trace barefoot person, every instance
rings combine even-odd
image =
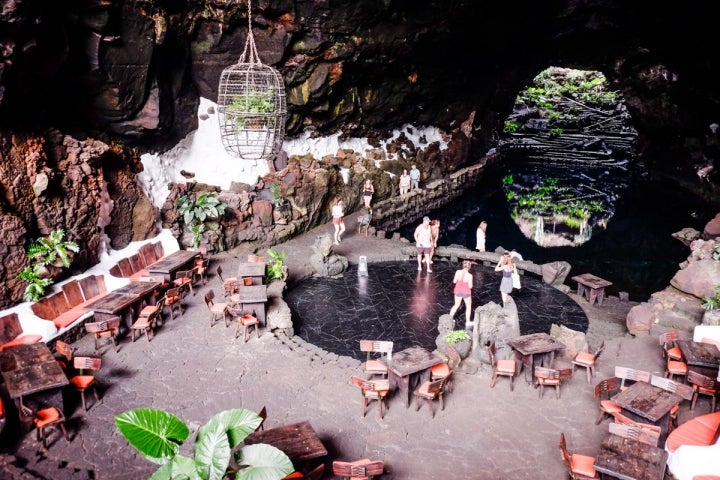
[[[433,263],[432,259],[436,250],[439,237],[440,229],[440,221],[436,219],[430,221],[431,235],[431,243],[432,243],[430,255],[430,264]]]
[[[500,285],[500,290],[503,303],[503,307],[505,305],[513,288],[512,274],[515,268],[514,263],[509,251],[505,251],[495,268],[495,271],[501,271],[503,276]]]
[[[471,293],[473,285],[473,276],[469,272],[472,263],[469,259],[462,262],[462,269],[456,271],[453,281],[454,285],[453,294],[454,292],[454,304],[450,311],[450,314],[453,318],[461,304],[461,301],[465,303],[466,310],[465,314],[466,318],[466,327],[472,326],[473,322],[471,318],[472,310],[472,302]]]
[[[336,196],[334,203],[332,207],[332,214],[334,229],[334,244],[336,245],[340,244],[341,240],[341,235],[345,232],[344,215],[344,204],[340,196]]]
[[[407,171],[407,169],[403,169],[403,173],[399,178],[399,189],[400,195],[402,200],[405,201],[409,192],[411,188],[411,180],[410,176]]]
[[[432,234],[429,217],[425,216],[423,219],[423,223],[417,227],[414,233],[414,238],[416,242],[418,271],[422,271],[422,263],[426,263],[428,273],[432,273],[430,254],[432,247]]]

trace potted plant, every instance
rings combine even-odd
[[[264,444],[247,445],[233,452],[240,443],[260,425],[262,418],[254,412],[244,409],[234,409],[221,412],[198,430],[194,446],[195,458],[179,455],[179,448],[189,436],[190,430],[184,422],[174,415],[159,409],[133,409],[116,416],[114,421],[118,429],[128,442],[148,460],[161,465],[150,477],[154,480],[188,479],[195,480],[221,480],[229,476],[237,480],[262,480],[272,478],[282,478],[294,471],[292,463],[285,453],[270,445]],[[230,466],[233,456],[238,466]]]
[[[445,339],[448,344],[449,345],[454,347],[456,351],[460,354],[461,358],[466,358],[470,351],[472,345],[471,343],[471,339],[466,330],[454,330],[449,332],[445,335]]]

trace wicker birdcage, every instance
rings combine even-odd
[[[237,64],[225,68],[221,74],[218,91],[218,114],[221,138],[225,150],[231,155],[247,160],[273,160],[281,149],[284,137],[287,112],[284,82],[279,72],[270,66],[261,63],[255,46],[251,24],[251,5],[248,1],[248,36],[244,50]]]

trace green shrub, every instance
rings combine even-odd
[[[466,331],[467,330],[453,330],[455,331],[448,332],[445,337],[446,342],[450,345],[453,345],[463,340],[470,340],[470,337]]]

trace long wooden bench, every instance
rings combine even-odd
[[[671,453],[676,451],[681,445],[704,446],[714,445],[717,442],[720,435],[720,412],[713,413],[699,416],[687,421],[674,430],[668,435],[666,443],[666,450]]]
[[[42,339],[42,336],[30,334],[23,334],[23,330],[18,317],[17,313],[10,313],[10,314],[0,317],[0,351],[5,348],[17,345],[36,343]]]
[[[74,280],[63,285],[61,291],[40,300],[31,306],[32,311],[40,318],[52,321],[57,329],[60,330],[70,325],[88,312],[83,306],[108,293],[103,275],[90,275],[78,280]]]
[[[145,268],[161,259],[164,255],[164,249],[162,243],[158,241],[153,243],[147,243],[140,248],[137,253],[125,258],[120,259],[117,263],[110,268],[109,273],[114,276],[122,278],[129,278],[133,281],[137,281],[144,277],[149,275]]]

